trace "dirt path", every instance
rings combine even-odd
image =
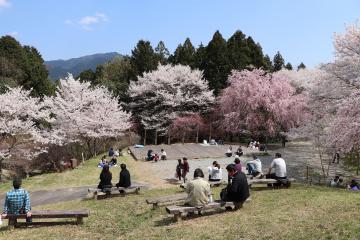
[[[43,190],[30,192],[31,207],[49,204],[53,204],[63,202],[86,198],[88,194],[88,188],[96,188],[96,186],[82,186],[80,187],[75,187],[59,189],[51,190]],[[5,195],[0,195],[0,202],[4,204],[4,201]],[[144,184],[134,183],[131,185],[135,186],[142,185]]]

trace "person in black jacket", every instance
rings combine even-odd
[[[220,196],[223,201],[230,201],[234,202],[235,206],[235,209],[241,208],[243,203],[244,202],[250,197],[249,188],[246,176],[242,171],[237,171],[234,164],[229,164],[226,168],[228,172],[230,179],[229,183],[227,187],[221,191]]]
[[[104,165],[104,166],[100,175],[100,182],[98,186],[99,189],[102,189],[112,187],[112,183],[111,182],[112,178],[112,174],[109,169],[109,165]]]
[[[119,177],[119,181],[116,185],[116,187],[122,187],[127,188],[131,186],[131,180],[129,171],[126,168],[126,164],[121,163],[123,164],[120,165],[121,169],[120,175]]]

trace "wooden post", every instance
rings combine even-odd
[[[83,223],[83,217],[77,217],[76,224],[78,225],[82,225]]]
[[[182,220],[181,213],[180,211],[179,213],[175,213],[174,216],[174,218],[175,222],[180,222]]]
[[[155,129],[155,145],[157,145],[157,129]]]
[[[143,144],[145,147],[146,143],[146,135],[147,131],[148,130],[144,129],[144,144]]]

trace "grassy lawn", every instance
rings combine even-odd
[[[89,209],[91,213],[90,217],[86,219],[83,226],[63,226],[8,230],[0,227],[0,239],[134,239],[360,239],[360,194],[341,190],[319,187],[309,187],[295,184],[291,189],[252,191],[251,201],[243,206],[244,208],[236,212],[225,212],[207,213],[201,217],[197,217],[178,223],[173,223],[171,218],[165,211],[163,206],[154,211],[144,200],[149,197],[166,195],[178,192],[178,188],[144,191],[139,195],[132,195],[95,201],[91,200],[75,201],[52,205],[37,207],[37,209]],[[217,196],[220,189],[216,188],[214,192]]]
[[[23,180],[23,188],[30,191],[40,190],[55,189],[60,188],[82,186],[93,185],[97,185],[99,181],[99,177],[101,170],[97,165],[100,159],[104,154],[102,154],[86,161],[76,169],[67,171],[60,173],[54,173],[44,174],[28,178]],[[130,168],[134,161],[131,161],[129,156],[122,156],[117,158],[118,164],[122,163],[126,163]],[[7,183],[0,183],[0,193],[4,193],[12,188],[12,181]],[[113,174],[113,178],[117,180],[120,172],[120,167],[112,167],[111,170]],[[135,179],[136,179],[136,176],[131,176]]]

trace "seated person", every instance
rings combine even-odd
[[[152,161],[154,157],[153,154],[153,150],[149,149],[147,153],[147,161]]]
[[[226,153],[224,154],[228,157],[231,157],[232,155],[232,148],[230,145]]]
[[[215,182],[217,181],[221,181],[222,179],[222,170],[220,166],[217,162],[218,161],[214,161],[211,167],[210,165],[208,168],[209,177],[209,181]]]
[[[202,206],[207,205],[209,201],[209,197],[211,194],[210,188],[210,184],[205,180],[204,181],[204,176],[203,172],[200,168],[196,168],[194,172],[194,179],[190,181],[186,184],[186,192],[188,196],[185,203],[187,205],[194,206]]]
[[[131,186],[131,179],[130,174],[126,167],[126,166],[127,165],[122,163],[120,166],[121,170],[120,172],[119,181],[116,185],[116,187],[122,187],[127,188]]]
[[[260,146],[260,142],[258,141],[256,142],[255,140],[255,149],[258,149],[259,151]]]
[[[214,140],[216,139],[211,139],[210,141],[210,145],[217,145],[216,141]]]
[[[253,160],[248,162],[247,163],[248,174],[254,176],[252,177],[257,177],[262,175],[262,164],[260,159],[255,155],[253,155]]]
[[[13,185],[14,189],[8,192],[7,193],[5,198],[4,209],[2,214],[2,218],[5,218],[7,214],[16,214],[14,215],[22,214],[26,214],[26,222],[32,222],[31,217],[31,211],[30,198],[29,193],[25,190],[20,188],[22,183],[21,179],[17,178],[13,180]]]
[[[119,151],[115,150],[117,151],[114,151],[114,157],[119,157],[120,155]]]
[[[242,167],[241,162],[239,157],[235,157],[234,163],[236,171],[242,171]]]
[[[349,186],[348,184],[348,189],[352,191],[358,191],[360,190],[360,186],[359,185],[355,179],[353,179],[350,184]]]
[[[109,164],[111,166],[116,166],[117,164],[117,160],[115,156],[115,154],[110,161]]]
[[[98,189],[111,188],[112,186],[111,179],[112,181],[112,173],[110,172],[109,165],[104,165],[104,166],[100,175],[100,182],[98,186]]]
[[[254,144],[254,143],[255,142],[251,141],[248,146],[248,148],[253,148]]]
[[[330,187],[338,187],[340,177],[339,179],[339,176],[335,176],[335,178],[334,179],[330,181]]]
[[[108,155],[109,157],[113,157],[114,155],[114,151],[112,147],[109,149]]]
[[[286,163],[285,162],[283,158],[281,158],[281,154],[280,153],[276,153],[275,155],[275,159],[272,162],[270,166],[268,174],[267,173],[266,178],[275,179],[277,180],[282,179],[286,179],[287,177]],[[272,169],[274,169],[274,173],[271,173]]]
[[[234,164],[229,164],[226,168],[228,172],[228,174],[231,180],[228,184],[226,188],[222,190],[220,194],[221,200],[226,201],[230,201],[234,202],[235,206],[235,210],[241,208],[243,203],[250,197],[249,188],[246,176],[243,172],[239,171],[237,171]]]
[[[236,152],[237,157],[238,156],[242,156],[243,155],[243,151],[240,145]]]
[[[103,166],[107,164],[106,155],[104,155],[99,162],[98,167],[102,167],[100,168],[105,167]]]
[[[161,149],[161,154],[160,152],[161,158],[160,156],[161,160],[166,160],[167,156],[166,151],[165,153],[164,149]]]
[[[156,162],[159,160],[159,156],[156,152],[153,156],[153,160]]]
[[[203,144],[206,145],[208,144],[207,140],[203,140]]]

